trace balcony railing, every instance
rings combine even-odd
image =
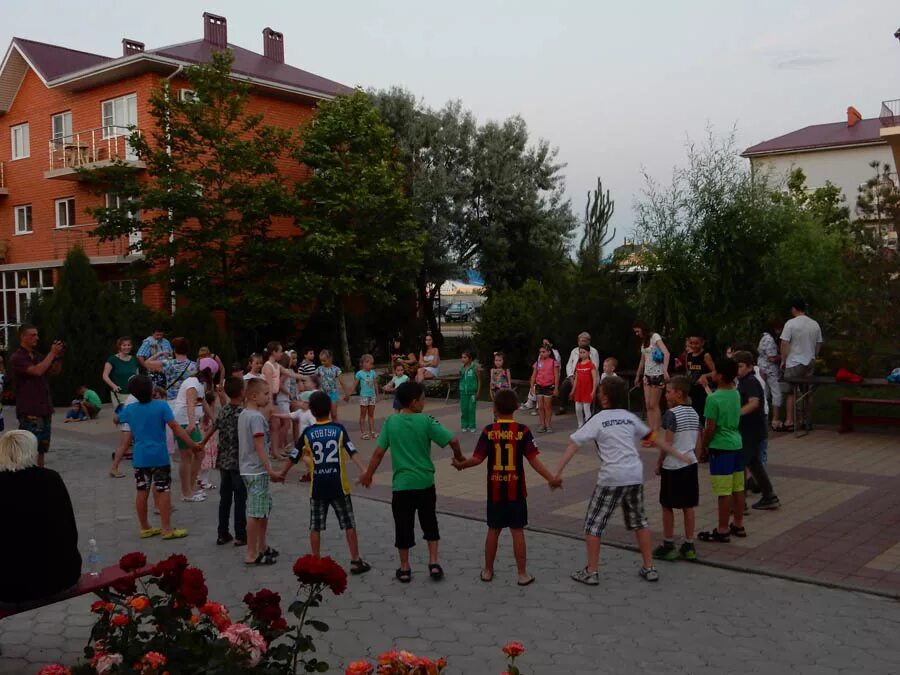
[[[880,117],[881,123],[884,126],[900,126],[900,99],[896,99],[882,102]]]
[[[49,152],[50,170],[86,168],[98,163],[115,160],[130,161],[137,161],[137,155],[129,143],[129,139],[134,130],[124,126],[105,126],[98,128],[77,132],[70,135],[54,139],[49,142]]]

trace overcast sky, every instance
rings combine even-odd
[[[109,55],[120,55],[122,36],[140,40],[150,48],[202,38],[201,13],[207,11],[227,16],[229,42],[262,52],[262,28],[269,26],[284,33],[287,63],[350,85],[381,88],[401,84],[434,107],[458,98],[481,120],[523,115],[534,137],[543,137],[559,148],[575,213],[582,214],[586,192],[600,176],[615,198],[618,239],[632,231],[632,204],[642,189],[641,167],[663,182],[683,159],[686,138],[702,139],[707,124],[723,134],[736,124],[741,148],[804,126],[845,119],[847,105],[855,105],[865,117],[878,117],[881,100],[900,98],[900,43],[891,35],[900,25],[900,4],[895,0],[809,0],[788,2],[772,0],[649,0],[639,3],[615,3],[592,0],[456,0],[449,2],[398,0],[332,0],[328,2],[293,2],[269,0],[156,0],[146,3],[30,0],[3,3],[0,41],[5,49],[13,35]]]

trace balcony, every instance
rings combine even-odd
[[[106,126],[75,133],[49,141],[49,170],[43,174],[46,179],[79,180],[78,169],[91,169],[110,165],[113,161],[122,161],[138,169],[145,169],[145,164],[139,160],[129,142],[133,129],[122,126]]]
[[[894,167],[900,166],[900,99],[883,101],[879,118],[882,126],[880,132],[880,137],[890,146],[894,160]]]
[[[5,170],[4,163],[0,161],[0,197],[7,196],[9,193],[7,186],[6,187]]]

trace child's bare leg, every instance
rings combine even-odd
[[[258,543],[258,549],[260,553],[265,552],[267,548],[267,534],[268,518],[259,518]]]
[[[717,501],[718,519],[717,531],[721,534],[725,534],[729,533],[729,524],[732,507],[734,500],[732,495],[728,495],[724,496],[719,496]],[[743,515],[743,510],[741,510],[741,518]]]
[[[552,397],[548,396],[549,397],[545,397],[546,405],[546,425],[549,429],[550,425],[551,427],[553,411],[552,404]]]
[[[409,555],[409,549],[398,549],[400,565],[400,570],[410,570]]]
[[[191,452],[190,470],[191,474],[191,486],[196,490],[197,483],[199,476],[200,468],[202,464],[203,456],[203,452]]]
[[[375,432],[375,424],[374,420],[375,406],[368,406],[368,415],[369,433],[374,436]]]
[[[179,465],[179,478],[182,497],[190,497],[196,492],[195,484],[191,482],[191,478],[192,468],[191,463],[192,459],[190,450],[179,450],[181,461]]]
[[[587,555],[587,570],[590,572],[597,572],[599,567],[599,558],[601,546],[601,538],[598,536],[587,534],[585,536],[585,540]]]
[[[355,561],[360,559],[360,558],[357,534],[355,528],[348,528],[345,532],[345,536],[348,546],[349,552],[351,557],[351,561]]]
[[[690,541],[694,539],[695,527],[695,508],[686,508],[683,510],[684,522],[684,531],[685,539]]]
[[[649,528],[640,528],[635,531],[636,538],[642,558],[643,567],[648,569],[653,566],[652,559],[652,550],[651,534]]]
[[[674,513],[672,509],[664,507],[662,509],[663,535],[665,541],[672,541],[674,538]]]
[[[733,493],[734,510],[733,517],[734,523],[736,527],[742,527],[743,525],[746,492],[742,489],[741,491]]]
[[[246,556],[245,560],[248,562],[254,562],[257,558],[259,554],[259,525],[260,519],[252,517],[247,517],[247,535]]]
[[[336,401],[332,401],[331,406],[331,417],[332,421],[338,421],[338,405]]]
[[[136,510],[141,530],[145,530],[150,529],[148,518],[148,512],[149,490],[138,490],[136,493],[135,502]]]
[[[501,529],[489,528],[485,540],[485,562],[483,572],[483,577],[492,577],[494,573],[494,565],[498,548],[499,538],[501,533]]]
[[[427,543],[429,554],[429,564],[438,564],[438,549],[439,541],[435,540],[436,541],[428,541]]]
[[[115,451],[115,453],[110,471],[112,473],[117,473],[119,469],[119,465],[131,444],[131,439],[132,437],[130,432],[122,432],[120,442]]]
[[[154,490],[154,502],[160,514],[160,524],[161,530],[165,533],[172,531],[171,518],[171,493],[167,490],[164,491]]]
[[[360,406],[359,425],[361,435],[365,435],[367,432],[366,423],[366,406]]]
[[[320,557],[321,537],[321,533],[316,530],[310,530],[310,542],[311,554],[316,558]]]
[[[510,531],[513,543],[513,550],[517,568],[518,580],[521,584],[528,581],[532,578],[528,575],[526,565],[526,546],[524,529],[520,528],[511,528]]]

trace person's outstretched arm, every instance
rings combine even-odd
[[[357,482],[364,487],[369,488],[371,485],[373,477],[387,451],[386,449],[377,446],[370,460],[368,468],[364,472],[359,478]]]
[[[535,454],[527,458],[533,469],[547,481],[552,490],[561,487],[562,483],[561,479],[550,472]]]

